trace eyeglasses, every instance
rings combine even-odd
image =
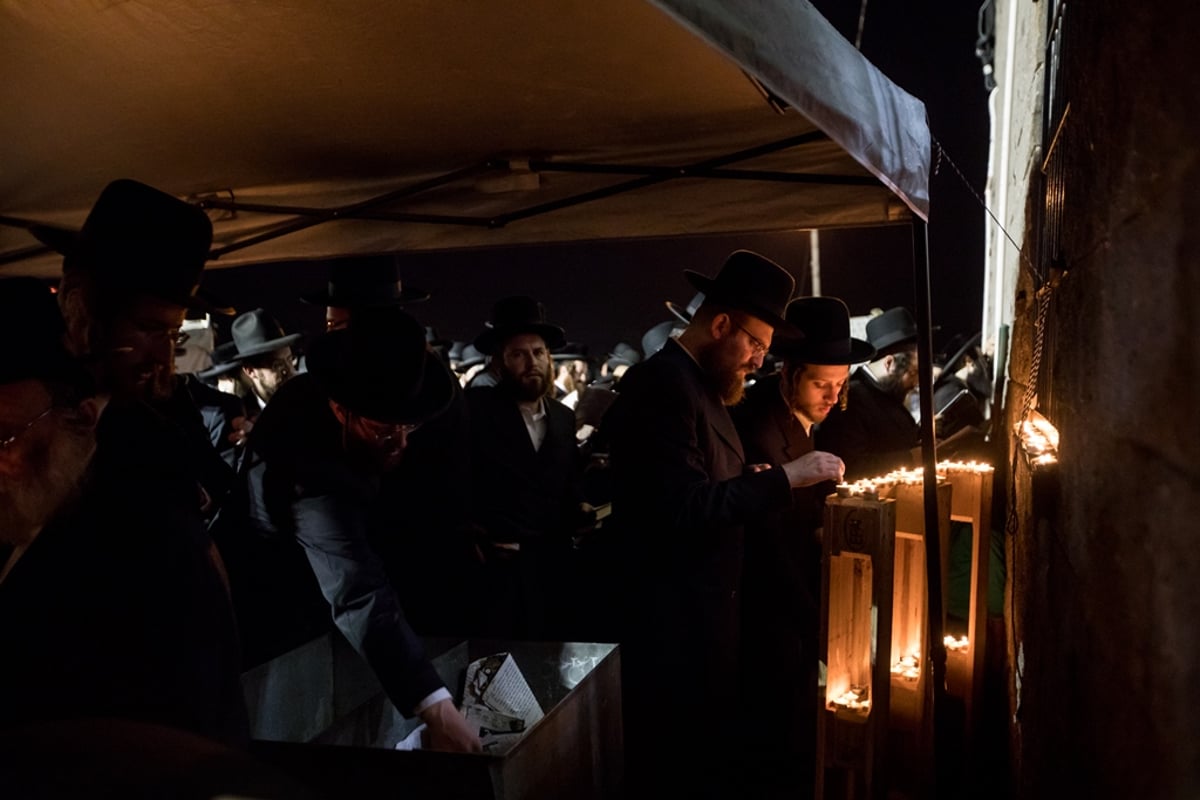
[[[421,423],[402,424],[382,423],[359,415],[355,415],[361,429],[371,437],[376,445],[383,447],[387,447],[404,437],[405,439],[421,427]]]
[[[769,349],[768,345],[765,344],[742,325],[735,323],[740,330],[749,338],[753,354],[760,357],[765,356]]]
[[[37,423],[48,415],[53,410],[53,406],[47,408],[28,422],[23,425],[14,433],[6,437],[0,439],[0,451],[6,450],[14,444],[23,436],[27,434]]]
[[[171,344],[173,348],[182,348],[189,340],[189,333],[175,329],[154,329],[144,328],[137,331],[135,335],[144,340],[151,340],[164,336]],[[133,353],[136,348],[131,345],[111,347],[110,352],[117,354],[126,354]]]

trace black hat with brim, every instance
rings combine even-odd
[[[438,415],[450,405],[457,382],[443,362],[426,348],[424,329],[415,319],[397,307],[384,307],[354,315],[346,328],[330,332],[314,340],[307,350],[308,371],[329,398],[357,415],[382,423],[403,424],[419,423]]]
[[[278,350],[290,346],[300,338],[300,334],[285,334],[279,324],[266,313],[263,309],[259,308],[242,314],[235,319],[231,327],[231,337],[236,349],[234,360],[239,361]]]
[[[210,355],[213,364],[206,369],[195,372],[198,379],[206,381],[222,376],[240,368],[241,364],[237,359],[236,343],[229,341],[221,344],[214,348]]]
[[[685,270],[685,276],[694,287],[705,294],[706,302],[710,301],[745,312],[780,330],[792,328],[785,318],[785,311],[795,287],[794,277],[778,264],[752,251],[738,250],[728,257],[714,279],[691,270]]]
[[[399,272],[399,265],[395,257],[390,259],[346,260],[335,262],[330,268],[327,286],[322,290],[300,296],[303,302],[321,306],[352,309],[382,307],[427,301],[431,295],[427,291],[403,286]]]
[[[894,307],[868,320],[866,324],[866,332],[868,339],[880,357],[911,348],[918,341],[918,329],[910,312],[905,307]]]
[[[515,296],[500,300],[493,307],[491,320],[487,322],[485,330],[476,337],[473,346],[486,355],[492,355],[511,337],[521,334],[534,334],[541,337],[549,350],[559,349],[566,344],[564,328],[547,322],[543,305],[531,297]]]
[[[792,300],[786,310],[786,320],[803,335],[798,337],[785,334],[774,338],[770,351],[779,357],[795,363],[826,365],[854,364],[872,360],[876,350],[867,342],[850,336],[850,314],[844,302],[834,297],[805,297]]]
[[[112,292],[146,294],[187,308],[225,314],[233,311],[199,293],[199,284],[212,241],[212,223],[202,209],[145,184],[130,179],[120,179],[108,184],[97,199],[79,231],[49,226],[34,226],[29,230],[39,240],[65,256],[64,269],[86,269],[101,289]]]

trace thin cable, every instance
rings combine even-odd
[[[855,49],[861,51],[862,38],[865,24],[867,10],[868,0],[862,0],[860,7],[860,11],[855,42]]]

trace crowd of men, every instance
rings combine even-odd
[[[473,343],[438,349],[409,310],[428,294],[403,287],[394,266],[333,267],[327,287],[302,299],[326,308],[326,332],[303,344],[260,308],[235,316],[229,337],[192,374],[175,374],[184,319],[222,311],[198,290],[212,235],[203,211],[143,184],[122,179],[104,189],[79,233],[35,231],[64,257],[57,295],[33,278],[0,280],[0,322],[11,346],[0,355],[0,591],[0,729],[48,720],[111,717],[161,724],[241,747],[248,736],[238,672],[334,625],[372,668],[396,708],[427,723],[431,748],[472,752],[481,746],[423,651],[422,635],[561,640],[620,641],[629,796],[791,796],[813,781],[816,719],[821,505],[833,482],[913,463],[920,437],[904,400],[915,385],[917,332],[908,312],[896,308],[869,321],[866,341],[851,337],[848,308],[835,298],[800,297],[787,270],[750,251],[733,252],[714,277],[685,270],[696,298],[645,334],[641,348],[615,346],[598,371],[534,297],[500,298]]]

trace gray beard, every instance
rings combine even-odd
[[[69,423],[65,423],[56,432],[48,447],[32,454],[24,474],[0,488],[0,543],[18,547],[27,546],[42,528],[56,516],[77,494],[95,451],[94,431],[81,432],[71,429]]]

